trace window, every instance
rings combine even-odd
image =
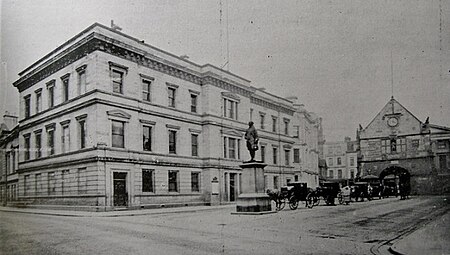
[[[69,99],[69,75],[67,74],[61,78],[62,84],[62,102],[68,101]]]
[[[298,182],[299,178],[298,179],[298,175],[295,175],[294,177],[294,181],[297,182]]]
[[[278,163],[277,160],[278,162],[277,158],[278,159],[277,155],[278,157],[278,148],[274,147],[273,148],[273,164],[277,164]]]
[[[276,117],[272,117],[272,132],[277,132],[277,119]]]
[[[265,162],[265,151],[266,147],[265,146],[261,146],[260,148],[261,156],[261,161],[264,162]]]
[[[48,104],[48,108],[50,108],[54,106],[54,89],[55,81],[53,80],[48,83],[47,84],[47,88]]]
[[[169,153],[172,154],[176,154],[177,141],[177,131],[173,130],[169,130]]]
[[[355,162],[354,157],[350,157],[350,166],[354,166],[355,163],[354,160]]]
[[[116,69],[113,69],[111,75],[112,75],[113,91],[113,92],[123,94],[123,80],[124,72]]]
[[[152,82],[151,80],[143,79],[142,80],[142,100],[150,102],[151,100],[151,86]]]
[[[124,140],[124,122],[112,120],[112,147],[124,148],[125,147]]]
[[[397,148],[397,152],[405,152],[406,150],[406,138],[399,138],[396,140]]]
[[[198,134],[191,134],[191,150],[192,156],[198,156]]]
[[[16,149],[13,149],[11,152],[12,163],[11,164],[13,174],[16,170]]]
[[[443,154],[445,155],[438,155],[439,164],[439,168],[442,170],[446,170],[448,166],[447,161],[447,155]]]
[[[197,113],[197,97],[199,97],[195,94],[191,94],[190,97],[191,95],[191,112],[196,113]]]
[[[191,191],[194,192],[199,192],[200,190],[200,173],[198,172],[191,172]]]
[[[413,149],[417,149],[419,148],[420,140],[418,139],[414,139],[411,141],[411,145]]]
[[[25,196],[29,195],[30,183],[29,184],[30,176],[31,175],[25,175],[24,178],[24,194]]]
[[[48,175],[48,194],[51,195],[55,194],[56,192],[56,183],[55,172],[49,172]]]
[[[225,117],[237,120],[238,118],[238,102],[233,100],[227,99],[229,98],[224,98],[223,101],[224,117]]]
[[[284,133],[285,135],[289,135],[289,122],[291,122],[287,119],[284,119]]]
[[[329,170],[329,178],[333,179],[334,177],[334,175],[333,170]]]
[[[254,109],[251,108],[250,111],[250,115],[249,118],[250,116],[250,121],[253,121],[253,113]]]
[[[438,140],[437,143],[437,148],[440,149],[446,149],[446,140]]]
[[[42,194],[43,190],[43,186],[42,177],[41,173],[37,173],[39,174],[35,174],[35,194],[37,195]]]
[[[178,192],[178,171],[169,170],[168,175],[169,187],[169,192]]]
[[[176,105],[176,88],[170,87],[168,89],[168,93],[169,107],[174,107],[175,109]]]
[[[342,164],[342,160],[341,157],[338,157],[337,160],[337,165],[341,165]]]
[[[337,170],[338,174],[338,179],[342,179],[342,170],[340,169]]]
[[[286,178],[286,182],[288,185],[291,181],[291,178]]]
[[[47,143],[48,151],[48,155],[53,155],[55,153],[54,142],[54,129],[52,128],[47,130]]]
[[[333,158],[328,158],[328,166],[333,166]]]
[[[77,180],[78,194],[86,194],[87,192],[87,181],[86,174],[87,168],[78,168],[77,171]]]
[[[260,128],[264,130],[265,128],[265,114],[260,114]]]
[[[142,192],[154,192],[154,170],[143,169],[142,172]]]
[[[70,131],[68,123],[63,126],[62,125],[61,142],[61,152],[64,153],[69,152],[70,150]]]
[[[40,158],[42,155],[42,150],[41,152],[42,146],[42,137],[41,132],[36,132],[35,135],[35,150],[36,148],[35,156],[36,158]]]
[[[11,166],[10,159],[10,152],[6,152],[5,156],[6,172],[8,175],[10,172],[10,164]]]
[[[353,170],[351,170],[350,173],[350,178],[353,179],[355,178],[355,175]]]
[[[392,139],[390,140],[391,146],[391,153],[393,153],[397,152],[397,143],[396,139]]]
[[[224,158],[236,159],[240,159],[240,139],[229,137],[224,137]]]
[[[37,113],[41,112],[42,108],[42,90],[40,89],[35,92],[36,96],[36,113]]]
[[[284,150],[285,156],[285,165],[288,166],[290,165],[290,150]]]
[[[84,119],[79,119],[78,122],[79,141],[80,150],[86,147],[86,120]]]
[[[143,126],[143,150],[146,151],[151,151],[152,149],[152,127],[150,126]]]
[[[86,91],[86,65],[84,65],[76,69],[78,76],[77,82],[78,84],[78,95],[84,94]]]
[[[24,105],[25,109],[24,110],[25,118],[27,118],[31,116],[31,97],[32,96],[28,95],[24,97]]]
[[[273,185],[274,189],[278,189],[279,185],[279,180],[278,176],[273,176]]]
[[[300,163],[300,150],[298,149],[294,149],[294,163]]]
[[[69,170],[62,170],[61,175],[61,191],[63,195],[65,193],[68,186],[68,184],[66,184],[66,182],[69,178],[68,179],[69,175]]]
[[[391,153],[391,141],[386,139],[385,139],[381,141],[381,149],[383,154],[387,154]]]
[[[26,135],[24,135],[24,147],[25,151],[24,158],[25,160],[29,160],[30,158],[30,135],[28,134]]]

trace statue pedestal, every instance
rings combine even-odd
[[[231,214],[260,214],[273,213],[277,211],[271,211],[271,201],[269,197],[265,192],[264,172],[264,168],[266,164],[259,162],[247,162],[240,166],[243,170],[241,179],[242,185],[242,194],[240,194],[237,200],[236,213]]]

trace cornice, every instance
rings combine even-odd
[[[278,104],[254,97],[253,89],[228,79],[224,80],[215,76],[217,75],[208,71],[202,74],[197,72],[159,58],[148,53],[119,41],[98,33],[94,32],[84,38],[48,60],[13,83],[14,86],[21,92],[48,77],[59,70],[71,64],[85,56],[97,50],[103,52],[131,61],[159,72],[191,82],[199,85],[210,84],[217,87],[240,95],[251,99],[252,103],[291,115],[296,111]]]
[[[291,116],[293,116],[293,115],[295,111],[292,109],[285,107],[284,107],[279,104],[273,103],[262,99],[257,97],[252,96],[251,98],[250,96],[251,103],[276,111],[278,111],[282,112]]]

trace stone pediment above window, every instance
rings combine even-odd
[[[240,101],[240,97],[236,94],[231,92],[223,92],[221,93],[223,97],[236,101],[240,102],[238,101]]]
[[[229,129],[224,129],[223,131],[222,129],[222,134],[230,136],[238,137],[242,137],[244,134],[241,132],[235,130]]]
[[[121,110],[109,110],[111,111],[107,111],[108,116],[116,117],[120,118],[129,119],[131,118],[131,115]]]

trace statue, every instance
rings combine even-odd
[[[254,123],[251,121],[248,123],[249,127],[246,131],[245,136],[245,138],[247,142],[247,149],[249,150],[251,158],[250,162],[254,162],[255,154],[255,153],[258,149],[258,136],[255,126],[254,128]]]

